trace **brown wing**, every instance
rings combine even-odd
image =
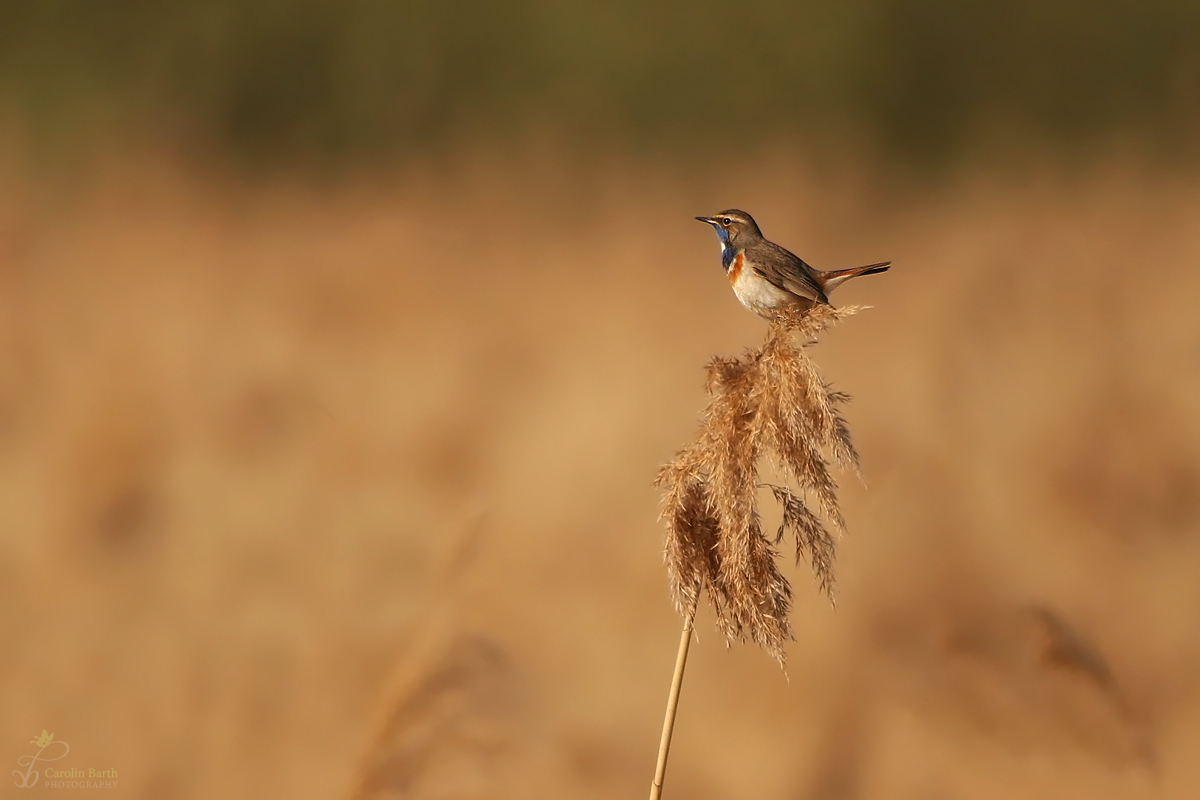
[[[828,298],[815,278],[813,269],[802,260],[787,250],[771,242],[765,240],[747,249],[747,259],[756,271],[773,284],[795,295],[809,299],[815,302],[828,304]]]

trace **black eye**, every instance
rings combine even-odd
[[[721,221],[723,225],[727,227],[732,224],[732,219],[728,217],[724,217]]]

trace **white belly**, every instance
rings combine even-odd
[[[760,276],[751,269],[741,269],[732,285],[735,294],[743,305],[761,316],[769,317],[780,307],[797,301],[796,296],[776,286]]]

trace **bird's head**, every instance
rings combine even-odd
[[[722,245],[723,249],[729,247],[740,249],[762,238],[762,234],[754,220],[747,212],[736,209],[728,209],[713,216],[699,216],[695,219],[712,225]]]

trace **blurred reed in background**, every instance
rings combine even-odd
[[[214,0],[179,3],[127,0],[99,3],[65,0],[53,3],[9,3],[0,8],[0,103],[45,137],[69,137],[98,124],[120,130],[161,126],[251,157],[355,158],[431,146],[450,138],[503,136],[541,125],[638,146],[681,147],[842,136],[849,132],[883,151],[924,160],[951,157],[978,141],[1011,135],[1070,146],[1133,132],[1157,152],[1186,153],[1195,137],[1200,83],[1200,6],[1181,0],[1114,1],[860,0],[841,2],[762,0],[733,4],[709,0],[682,0],[560,3],[552,0],[413,0]]]

